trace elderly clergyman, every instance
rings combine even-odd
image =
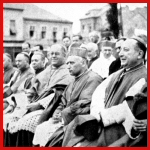
[[[111,75],[101,84],[97,88],[93,94],[92,99],[90,110],[90,116],[94,117],[98,122],[99,128],[97,132],[94,132],[94,129],[88,129],[88,135],[81,132],[82,136],[76,135],[74,133],[73,123],[68,127],[68,131],[65,132],[64,140],[62,146],[96,146],[94,147],[101,146],[108,146],[119,140],[123,140],[124,146],[133,146],[137,144],[141,140],[146,137],[143,132],[138,132],[133,129],[135,117],[137,119],[140,115],[140,119],[146,119],[147,115],[147,106],[146,108],[147,102],[147,98],[143,98],[143,96],[137,97],[136,95],[142,92],[146,93],[146,90],[142,90],[147,84],[147,72],[146,68],[144,64],[144,59],[146,51],[146,47],[143,41],[138,37],[134,37],[124,41],[124,42],[119,53],[120,58],[123,69],[120,70]],[[82,125],[82,130],[84,130],[86,126]],[[143,126],[143,130],[145,131],[146,126]],[[83,121],[85,117],[81,115]],[[89,137],[92,137],[92,139],[89,140]],[[91,135],[94,133],[93,137]]]
[[[87,61],[87,50],[83,48],[72,48],[69,53],[69,55],[66,63],[67,63],[68,68],[71,75],[75,77],[75,80],[71,83],[70,83],[66,89],[63,94],[62,102],[63,104],[58,107],[58,110],[61,110],[61,116],[65,126],[64,125],[64,130],[67,124],[68,125],[77,115],[84,114],[89,114],[90,107],[92,95],[97,86],[102,82],[102,78],[97,74],[90,70],[88,70]],[[55,141],[53,144],[53,135],[55,136],[56,135],[60,133],[56,131],[49,140],[48,144],[47,145],[51,146],[56,144],[58,146],[59,144],[58,143],[61,142],[61,140],[57,141],[59,142]],[[60,130],[63,132],[63,129],[61,128],[57,129]]]

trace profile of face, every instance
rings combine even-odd
[[[21,70],[25,69],[29,63],[28,60],[29,59],[25,57],[24,54],[18,54],[16,57],[15,61],[18,69]]]
[[[30,53],[30,49],[28,44],[27,43],[23,43],[22,46],[22,52],[25,52]]]
[[[73,43],[82,44],[82,42],[79,38],[79,36],[73,36],[72,41]]]
[[[67,37],[63,39],[63,44],[66,45],[64,46],[68,48],[70,46],[71,42],[69,38]]]
[[[10,58],[6,55],[4,53],[3,56],[3,61],[4,69],[8,68],[10,66],[11,62]]]
[[[110,57],[112,54],[112,48],[110,47],[102,47],[102,52],[104,56],[106,59]]]
[[[136,42],[134,39],[129,39],[125,41],[124,42],[121,48],[119,55],[121,61],[121,65],[125,68],[130,68],[136,66],[139,62],[139,60],[141,60],[143,56],[143,51],[139,49],[137,49]]]
[[[77,77],[78,76],[82,73],[84,66],[84,62],[82,58],[78,56],[69,56],[67,59],[66,63],[70,73],[70,75]]]
[[[56,45],[52,45],[51,49],[50,47],[50,52],[48,54],[48,58],[50,61],[52,65],[52,66],[57,67],[58,67],[64,64],[65,62],[65,53],[63,51],[61,46],[57,44]]]
[[[90,49],[88,50],[87,51],[87,56],[90,61],[93,57],[94,59],[97,54],[95,50],[91,49]]]
[[[39,54],[34,54],[31,59],[31,64],[34,69],[35,70],[40,69],[44,67],[44,60],[43,60],[41,55]]]

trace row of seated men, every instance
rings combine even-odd
[[[114,59],[111,59],[111,63],[106,62],[103,58],[108,58],[110,61],[110,46],[106,46],[107,41],[104,44],[105,49],[102,48],[102,51],[99,58],[97,58],[89,67],[89,49],[96,47],[92,44],[87,45],[87,49],[83,47],[77,47],[73,44],[68,52],[61,44],[55,44],[51,46],[49,53],[49,58],[50,64],[44,70],[44,58],[42,52],[35,52],[31,59],[31,64],[33,68],[31,69],[29,63],[29,55],[24,52],[18,54],[16,58],[16,64],[18,69],[14,74],[9,83],[4,84],[4,118],[3,122],[4,136],[4,146],[14,147],[15,146],[20,147],[33,146],[66,147],[90,147],[107,146],[111,147],[116,146],[147,146],[147,70],[144,63],[144,60],[146,52],[146,46],[143,40],[138,37],[133,37],[128,39],[124,39],[116,54],[119,58],[119,65],[118,70],[115,66]],[[109,76],[110,63],[116,71]],[[96,49],[91,52],[91,56],[95,56],[97,53]],[[41,61],[41,68],[36,67],[37,65],[37,61]],[[36,71],[33,74],[33,69]],[[103,61],[100,60],[102,56]],[[96,65],[93,64],[97,61]],[[104,68],[99,70],[99,68]]]

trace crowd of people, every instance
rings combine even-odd
[[[89,42],[85,43],[81,35],[74,35],[73,37],[65,36],[61,43],[56,43],[50,46],[46,56],[43,52],[43,46],[39,44],[31,48],[30,43],[26,42],[22,43],[22,51],[15,57],[15,67],[13,64],[11,55],[7,53],[3,53],[4,63],[4,96],[3,103],[4,107],[3,112],[3,134],[5,147],[98,147],[102,146],[109,147],[119,147],[147,146],[147,44],[142,35],[134,36],[130,38],[122,37],[114,41],[106,39],[102,39],[97,31],[92,31],[89,35]]]

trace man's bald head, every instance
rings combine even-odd
[[[88,43],[86,47],[88,48],[86,49],[91,49],[95,51],[99,49],[98,48],[97,44],[91,42],[89,43]]]
[[[16,64],[18,68],[18,69],[23,70],[29,66],[29,58],[28,54],[24,53],[26,52],[23,53],[24,52],[20,53],[16,56]]]
[[[52,45],[49,52],[48,53],[48,58],[53,66],[56,67],[58,67],[65,63],[67,50],[66,49],[63,45],[59,44],[55,44],[53,45]]]

